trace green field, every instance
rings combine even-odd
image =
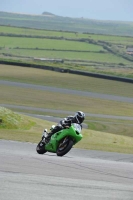
[[[43,49],[47,49],[68,50],[83,51],[92,51],[97,52],[104,49],[101,46],[90,44],[85,43],[76,41],[57,40],[53,39],[45,39],[39,38],[41,39],[33,38],[9,37],[2,37],[1,35],[0,40],[0,46],[6,48],[17,48],[15,47],[24,48],[28,48],[26,49],[34,48]]]
[[[131,65],[130,64],[130,62],[126,60],[122,59],[124,58],[119,58],[116,56],[108,53],[104,54],[94,53],[78,52],[62,51],[60,49],[60,51],[36,50],[32,50],[10,49],[8,50],[0,50],[0,52],[5,54],[9,54],[15,57],[16,56],[22,56],[32,58],[45,58],[50,59],[48,58],[55,59],[63,59],[74,60],[76,59],[78,63],[78,61],[83,60],[87,62],[87,61],[94,62],[94,60],[100,64],[103,63],[108,64],[112,62],[114,62],[111,64],[117,64],[122,63],[126,65],[127,64]],[[86,70],[84,71],[89,71],[89,66],[86,66]],[[79,68],[80,69],[82,68],[82,64]],[[93,66],[93,63],[90,65]],[[75,67],[71,67],[72,69]],[[78,71],[78,66],[77,69]]]
[[[85,38],[88,39],[92,39],[96,41],[102,41],[109,42],[114,44],[133,45],[133,37],[121,36],[107,35],[97,34],[93,34],[89,33],[87,34],[71,32],[56,31],[48,30],[39,30],[27,28],[21,28],[6,26],[0,26],[0,33],[9,34],[25,35],[30,36],[34,36],[34,37],[38,36],[47,37],[45,36],[54,37],[65,38],[72,39],[70,38],[77,39]]]
[[[41,30],[26,28],[21,28],[5,26],[0,26],[0,58],[14,60],[23,62],[27,62],[63,68],[69,69],[73,69],[98,73],[109,74],[117,76],[133,78],[133,57],[126,54],[126,50],[127,46],[133,45],[133,37],[128,37],[105,35],[76,33],[59,31]],[[34,58],[55,59],[62,59],[62,63],[43,61],[35,61]]]

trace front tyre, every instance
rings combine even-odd
[[[59,144],[58,148],[56,154],[57,152],[57,156],[63,156],[67,153],[69,152],[73,145],[74,144],[73,140],[69,138],[68,140],[68,138],[64,138]]]
[[[45,149],[45,143],[41,140],[38,144],[36,148],[36,150],[38,154],[43,154],[47,152]]]

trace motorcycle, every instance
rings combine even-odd
[[[69,152],[73,146],[74,145],[79,142],[82,138],[83,137],[81,133],[81,126],[79,124],[73,123],[69,126],[71,127],[67,127],[57,132],[52,135],[49,142],[47,143],[45,140],[47,133],[47,131],[45,131],[45,134],[43,134],[42,140],[39,142],[36,148],[36,150],[38,154],[43,154],[47,152],[49,152],[56,153],[58,157],[59,156],[63,156]],[[53,126],[52,126],[51,130],[55,127]]]

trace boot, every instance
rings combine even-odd
[[[45,137],[45,142],[46,144],[50,141],[51,137],[53,134],[53,132],[49,132],[51,133],[47,134],[47,137]]]
[[[51,131],[47,136],[46,138],[45,136],[45,141],[47,144],[50,140],[52,135],[58,131],[59,131],[63,128],[60,126],[55,126],[57,127],[53,127],[55,128],[51,130]]]
[[[42,134],[42,140],[46,137],[48,136],[47,128],[46,130],[45,128]]]

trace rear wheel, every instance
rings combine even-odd
[[[73,140],[70,138],[67,137],[65,138],[60,142],[56,153],[57,153],[57,156],[62,156],[69,152],[73,145]]]
[[[45,143],[41,140],[38,144],[36,148],[36,150],[38,154],[43,154],[47,152],[45,149]]]

